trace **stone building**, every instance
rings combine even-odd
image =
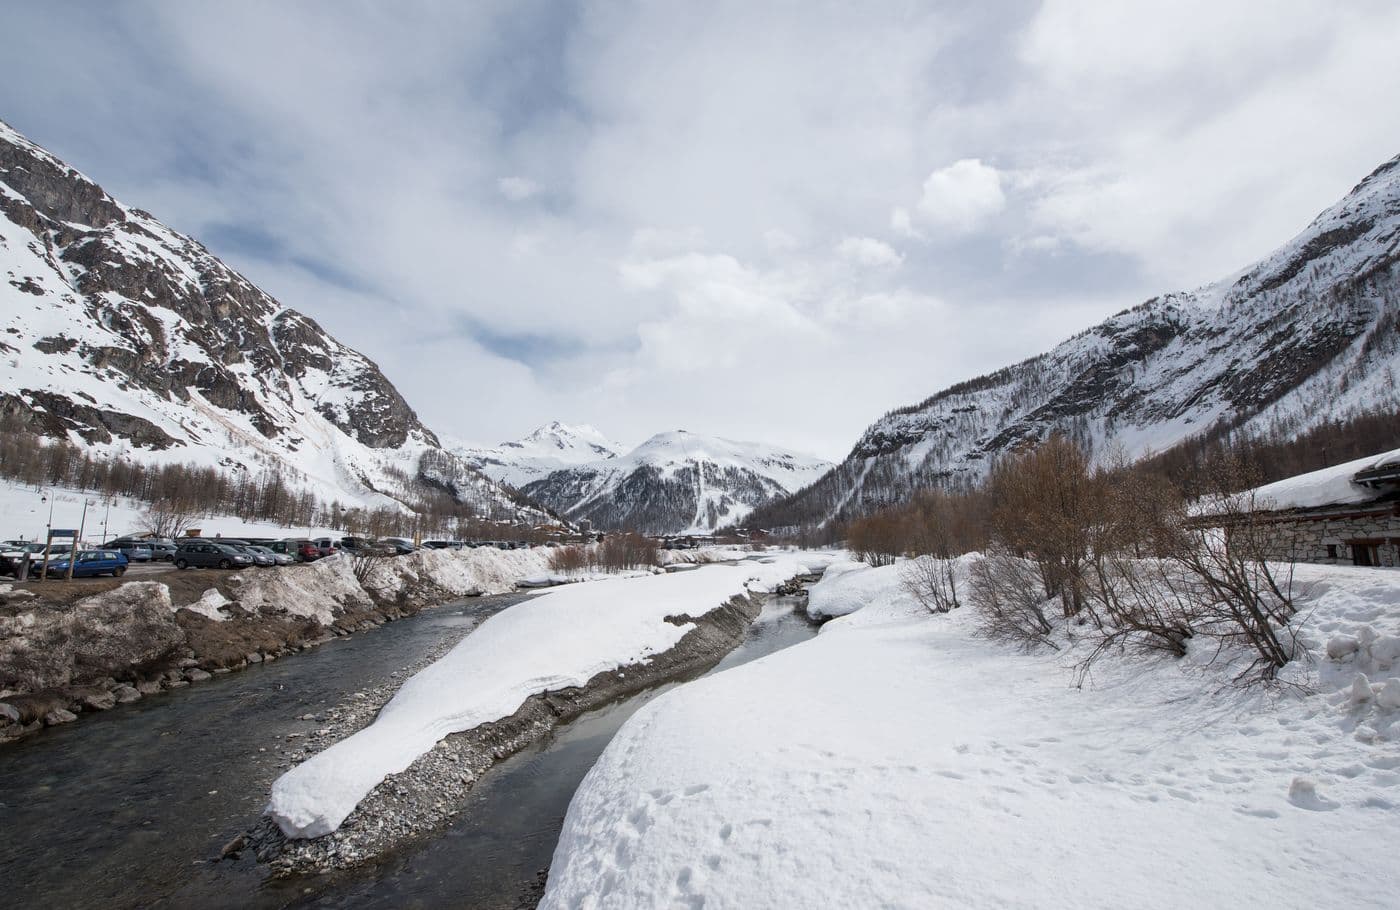
[[[1305,562],[1370,566],[1400,567],[1400,449],[1269,484],[1253,491],[1254,507],[1268,549],[1275,558]]]

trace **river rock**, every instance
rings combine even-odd
[[[168,689],[173,689],[187,687],[190,683],[182,678],[169,681],[166,685]]]
[[[245,660],[250,664],[261,663],[263,659],[261,654],[257,652],[252,652],[245,656]]]
[[[185,670],[184,678],[190,682],[201,682],[212,678],[212,674],[197,667]]]
[[[190,657],[179,659],[177,666],[181,669],[188,669],[198,666],[198,661]]]
[[[45,726],[55,726],[73,722],[77,720],[77,715],[70,711],[61,708],[50,711],[44,715],[43,720]]]
[[[141,695],[153,695],[159,693],[162,688],[161,683],[157,680],[146,680],[138,683],[137,688]]]
[[[20,713],[17,709],[10,705],[5,703],[0,703],[0,726],[20,723],[21,717]]]
[[[80,698],[81,705],[92,710],[105,711],[114,708],[117,702],[116,696],[111,692],[102,691],[83,694]]]
[[[114,689],[113,694],[118,704],[124,704],[134,702],[139,700],[143,697],[141,691],[135,687],[128,685],[122,685]]]

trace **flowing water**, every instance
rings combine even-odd
[[[682,682],[668,683],[586,713],[484,774],[455,823],[438,836],[355,872],[271,882],[252,860],[214,862],[220,848],[257,818],[277,771],[275,753],[288,733],[306,729],[299,716],[333,709],[355,691],[381,685],[439,643],[459,639],[491,614],[524,598],[522,594],[463,601],[327,644],[313,651],[148,699],[0,749],[0,889],[5,907],[344,907],[493,908],[534,905],[570,798],[615,731],[639,707]],[[740,646],[710,672],[717,672],[806,639],[816,633],[787,597],[771,600]]]

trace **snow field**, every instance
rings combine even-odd
[[[268,812],[288,837],[317,837],[336,830],[358,803],[387,775],[402,771],[445,736],[510,716],[532,695],[582,685],[597,674],[646,661],[674,646],[695,624],[666,622],[666,616],[701,616],[745,591],[770,591],[788,578],[807,571],[797,558],[788,557],[761,564],[713,566],[690,572],[560,587],[492,616],[441,659],[409,679],[372,724],[287,772],[274,783]]]
[[[542,907],[972,907],[1395,906],[1400,889],[1400,726],[1385,693],[1400,685],[1395,636],[1400,630],[1400,572],[1303,565],[1298,580],[1313,587],[1305,611],[1309,657],[1288,668],[1289,681],[1314,685],[1314,691],[1249,692],[1227,687],[1229,667],[1201,667],[1199,660],[1107,656],[1081,691],[1071,687],[1076,648],[1025,655],[975,636],[971,607],[941,616],[909,612],[894,571],[840,567],[812,591],[813,601],[827,587],[863,592],[864,608],[827,624],[816,639],[671,691],[646,706],[624,725],[575,795],[557,847]]]

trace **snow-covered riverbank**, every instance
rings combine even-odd
[[[403,771],[444,737],[512,716],[530,696],[582,687],[599,675],[642,668],[677,645],[700,619],[736,597],[769,590],[809,569],[799,558],[786,554],[763,563],[712,566],[694,572],[605,581],[556,589],[494,616],[446,656],[409,680],[369,727],[340,742],[287,773],[274,786],[268,812],[288,837],[315,838],[335,831],[358,803],[386,776]]]
[[[1392,906],[1400,889],[1400,705],[1387,694],[1400,688],[1400,572],[1302,565],[1298,580],[1311,586],[1305,629],[1310,661],[1295,661],[1286,676],[1314,691],[1246,692],[1227,687],[1229,674],[1206,659],[1106,658],[1084,690],[1072,688],[1074,652],[1022,654],[976,637],[970,608],[931,617],[900,593],[896,570],[858,570],[823,584],[811,592],[819,612],[856,612],[828,623],[815,640],[667,694],[639,712],[619,732],[574,798],[557,848],[543,907],[985,906],[989,907]]]

